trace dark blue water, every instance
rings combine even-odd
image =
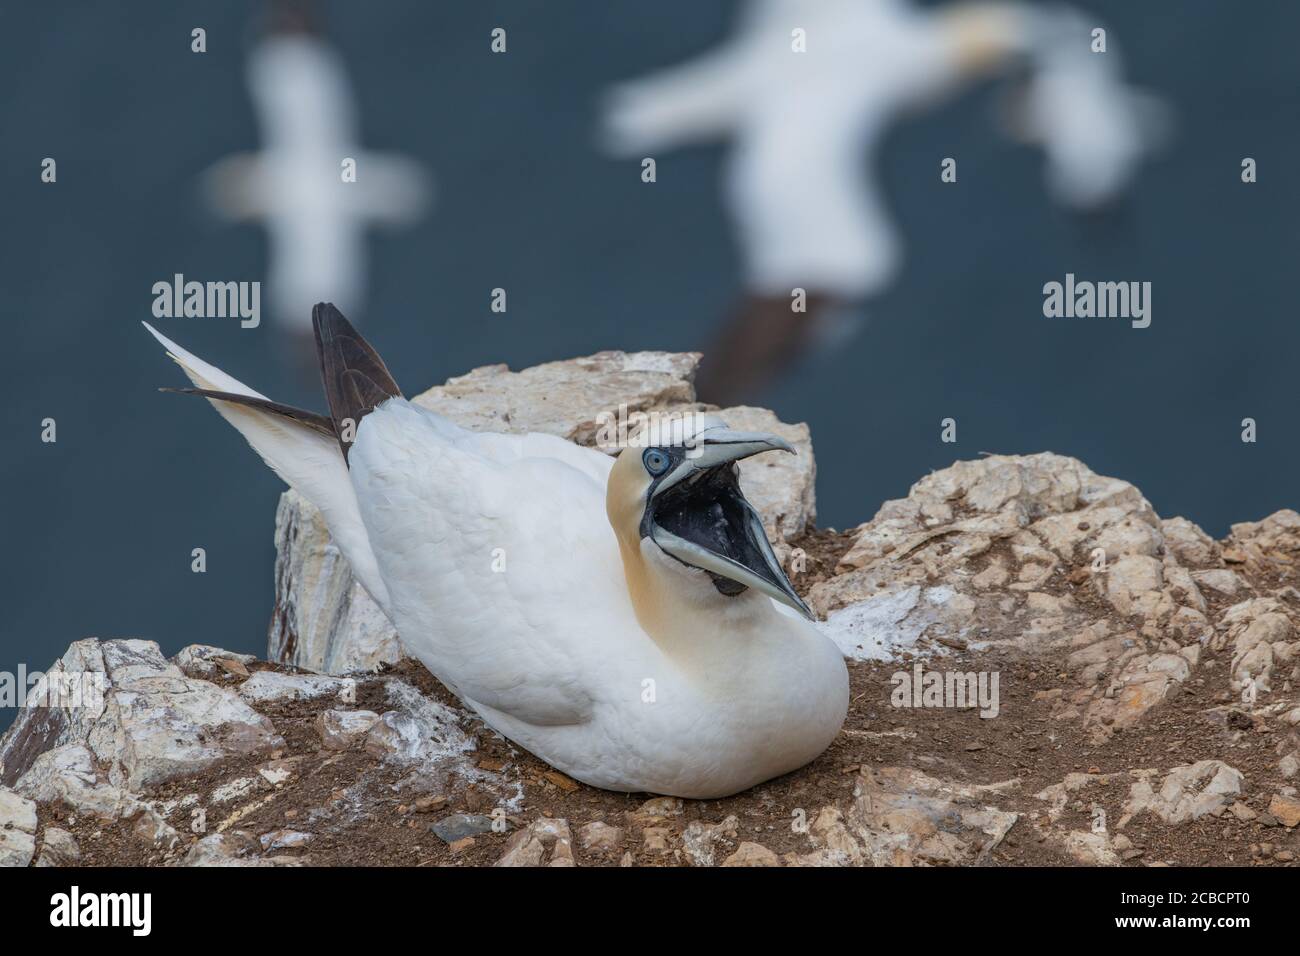
[[[1162,515],[1187,515],[1212,533],[1300,502],[1296,387],[1300,108],[1300,4],[1190,0],[1140,3],[1092,2],[1123,46],[1135,82],[1159,91],[1178,111],[1178,138],[1111,222],[1082,222],[1049,203],[1037,153],[1010,143],[995,130],[993,90],[977,91],[894,129],[876,162],[907,245],[906,268],[851,344],[812,359],[763,399],[785,419],[809,421],[817,448],[821,523],[853,526],[930,470],[982,452],[1060,451],[1139,485]],[[142,2],[127,4],[32,4],[7,8],[2,25],[0,306],[4,320],[3,579],[0,670],[44,666],[72,640],[89,635],[153,637],[169,652],[196,641],[261,651],[272,598],[272,517],[281,485],[225,423],[201,404],[153,391],[182,378],[138,324],[150,316],[152,283],[179,271],[195,278],[260,279],[265,262],[263,233],[214,223],[197,199],[196,176],[215,159],[257,145],[241,68],[259,5]],[[718,197],[719,147],[661,155],[656,185],[641,184],[636,164],[607,161],[592,147],[595,97],[610,82],[706,49],[727,30],[733,5],[466,2],[328,4],[327,20],[357,87],[365,145],[404,152],[428,164],[440,185],[434,213],[415,229],[373,237],[370,303],[359,320],[410,392],[486,363],[528,364],[606,349],[701,349],[737,291],[738,263]],[[271,321],[249,332],[231,320],[173,319],[158,324],[188,347],[276,398],[320,408],[323,402],[285,374]],[[1044,319],[1041,286],[1069,271],[1083,278],[1152,281],[1153,325],[1139,332],[1118,321]],[[959,185],[940,184],[938,160],[959,158]],[[490,55],[489,30],[508,27],[510,53]],[[1248,415],[1259,422],[1259,442],[1242,444],[1239,422]],[[509,313],[489,312],[490,289],[508,288]],[[1259,183],[1239,182],[1241,157],[1258,159]],[[191,27],[207,28],[209,53],[189,52]],[[39,183],[42,157],[58,159],[58,184]],[[941,444],[939,421],[957,419],[959,444]],[[42,418],[57,419],[58,443],[40,443]],[[190,573],[192,548],[207,549],[207,574]]]

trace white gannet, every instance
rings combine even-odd
[[[269,245],[267,289],[277,323],[308,338],[311,333],[305,318],[322,295],[353,309],[361,307],[366,283],[365,227],[369,224],[408,225],[422,216],[431,192],[428,175],[419,164],[402,156],[366,151],[358,144],[356,110],[346,70],[334,49],[300,22],[293,21],[268,33],[249,53],[246,82],[256,113],[263,150],[254,154],[237,154],[219,161],[204,173],[203,188],[217,214],[233,221],[261,220],[267,232]],[[344,160],[355,161],[355,181],[345,181]]]
[[[757,514],[740,492],[737,461],[765,451],[794,449],[777,436],[732,431],[716,418],[676,419],[671,427],[624,448],[616,459],[544,433],[516,435],[468,431],[405,399],[377,354],[332,305],[317,305],[313,322],[330,417],[277,404],[189,353],[145,324],[195,385],[183,391],[205,396],[283,479],[317,506],[359,581],[393,622],[405,647],[492,728],[577,780],[606,789],[705,799],[726,796],[809,763],[835,738],[847,710],[848,678],[841,651],[804,618],[811,616],[778,564]]]
[[[1023,65],[1030,79],[1018,125],[1022,137],[1045,150],[1048,183],[1057,199],[1085,208],[1107,203],[1131,180],[1138,162],[1152,145],[1152,101],[1125,86],[1113,40],[1104,55],[1090,52],[1091,24],[1065,6],[1039,7],[1020,2],[968,2],[921,11],[908,0],[751,0],[735,33],[722,46],[687,63],[614,86],[607,99],[601,126],[606,149],[619,156],[644,156],[695,141],[727,140],[723,193],[743,257],[744,295],[702,365],[697,383],[701,399],[725,405],[745,399],[809,345],[817,317],[884,291],[901,268],[901,240],[868,165],[885,133],[900,115],[917,110],[988,75]],[[792,312],[791,297],[794,289],[806,290],[806,312]],[[938,181],[940,156],[929,174]]]

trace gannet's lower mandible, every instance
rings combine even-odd
[[[660,433],[648,428],[614,459],[551,435],[470,432],[405,399],[378,355],[333,306],[317,305],[312,317],[330,415],[320,415],[276,403],[192,355],[149,327],[196,387],[181,390],[206,397],[280,476],[318,507],[357,578],[397,627],[403,646],[497,731],[571,776],[598,788],[699,798],[723,797],[799,767],[818,756],[837,735],[848,707],[848,676],[840,650],[805,619],[811,615],[784,573],[738,480],[738,460],[771,450],[794,451],[778,436],[733,431],[714,416],[676,419]]]

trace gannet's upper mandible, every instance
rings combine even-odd
[[[838,647],[804,619],[810,613],[785,576],[754,510],[741,493],[736,461],[765,451],[794,451],[778,436],[733,431],[714,416],[678,420],[662,434],[644,433],[614,459],[551,435],[470,432],[405,399],[376,352],[331,305],[319,305],[313,317],[329,417],[275,403],[149,329],[194,382],[188,392],[205,396],[277,473],[319,508],[355,576],[394,623],[405,648],[496,730],[576,779],[598,787],[700,798],[722,797],[797,768],[818,756],[836,736],[847,709],[848,675]]]

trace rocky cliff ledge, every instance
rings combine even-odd
[[[276,515],[276,604],[266,660],[195,645],[167,660],[152,641],[87,639],[73,644],[50,674],[95,674],[106,693],[94,706],[25,708],[0,742],[0,864],[299,865],[327,864],[672,865],[1186,864],[1294,865],[1300,850],[1300,514],[1283,510],[1215,542],[1185,518],[1162,519],[1136,488],[1060,455],[992,456],[931,473],[865,523],[844,533],[814,528],[813,452],[806,426],[781,424],[763,408],[721,411],[734,427],[777,431],[799,447],[800,457],[768,456],[742,463],[742,486],[761,512],[796,585],[849,659],[853,698],[845,727],[832,747],[809,767],[730,799],[702,802],[606,793],[577,784],[489,731],[402,651],[388,622],[354,581],[311,506],[287,491]],[[693,355],[603,353],[513,373],[502,367],[480,369],[421,395],[418,401],[472,428],[550,433],[597,445],[601,412],[693,409]],[[900,676],[921,677],[964,673],[996,696],[993,706],[899,706]]]

